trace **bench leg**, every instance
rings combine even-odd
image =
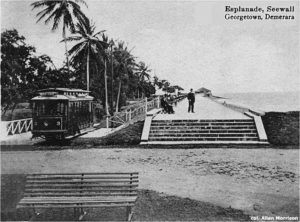
[[[36,217],[40,215],[39,211],[38,213],[37,210],[34,208],[36,207],[31,208],[33,209],[33,215],[29,217],[31,218],[28,220],[32,221],[36,219]]]
[[[82,207],[78,208],[74,208],[74,217],[75,219],[80,221],[81,220],[82,220],[87,213],[88,212],[84,211]]]
[[[80,209],[79,207],[79,212],[80,214],[78,220],[81,221],[87,213],[88,212],[84,211],[85,210],[81,207]]]
[[[75,207],[74,208],[74,220],[77,220],[79,216],[79,209]]]
[[[131,221],[133,213],[132,212],[132,207],[130,206],[128,206],[126,210],[127,212],[126,213],[127,221]]]

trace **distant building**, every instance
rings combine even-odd
[[[203,87],[199,88],[199,89],[195,91],[195,93],[202,94],[205,96],[209,96],[208,97],[212,95],[211,90],[207,89]]]

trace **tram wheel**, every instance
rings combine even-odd
[[[53,135],[49,136],[51,135],[47,135],[46,134],[45,139],[47,142],[51,142],[56,140],[54,136]]]
[[[46,141],[51,141],[49,142],[53,141],[52,142],[56,141],[60,141],[65,140],[65,138],[63,134],[56,134],[54,135],[49,135],[45,136]]]

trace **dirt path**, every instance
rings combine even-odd
[[[140,187],[170,194],[213,203],[222,206],[240,209],[251,215],[284,216],[299,216],[299,150],[256,149],[158,149],[90,149],[86,150],[73,150],[51,151],[1,152],[1,174],[49,172],[129,171],[140,171]]]

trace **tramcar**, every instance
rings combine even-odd
[[[79,134],[93,126],[93,111],[92,109],[93,97],[89,95],[89,91],[79,89],[59,88],[46,88],[48,89],[38,90],[38,96],[31,99],[33,111],[33,127],[32,131],[33,137],[43,137],[47,140],[60,139],[68,138]]]

